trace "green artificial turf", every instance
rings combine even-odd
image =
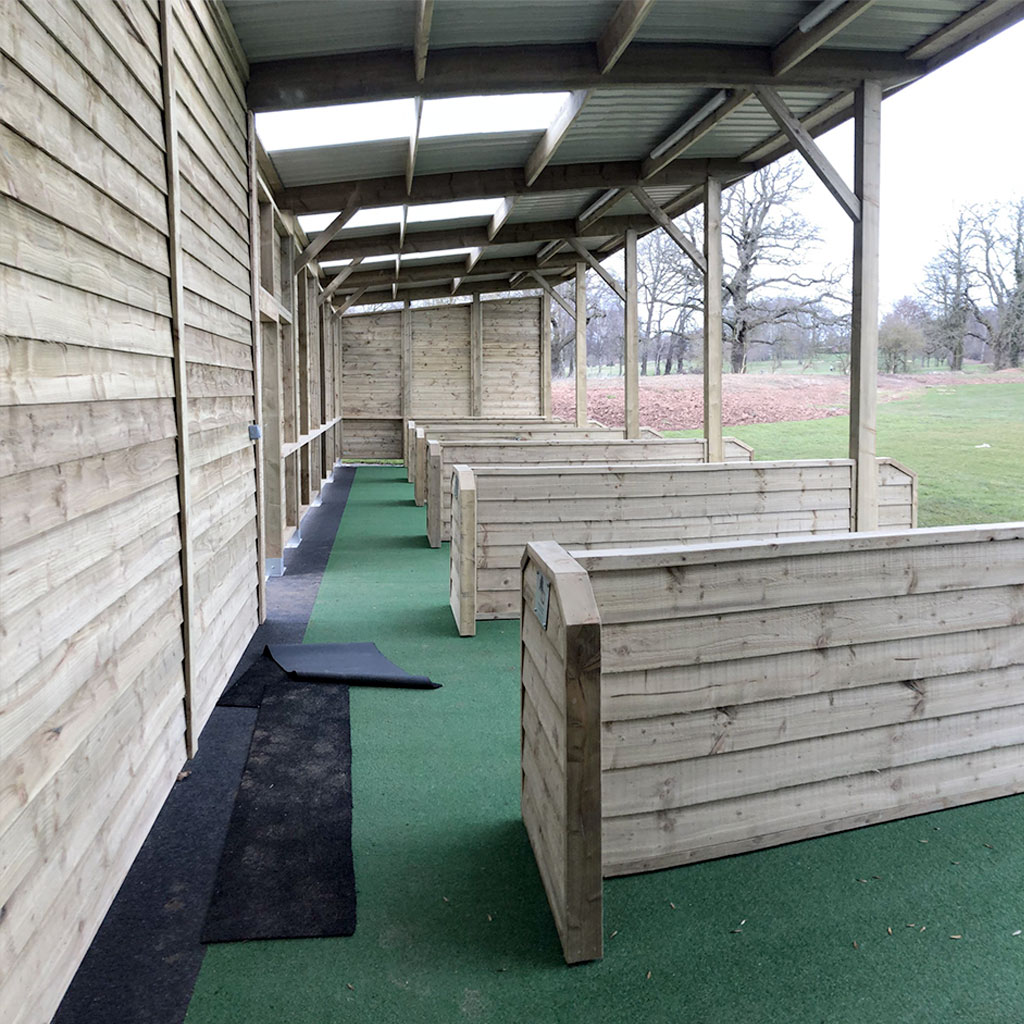
[[[935,387],[877,406],[877,453],[898,460],[918,473],[919,526],[931,526],[1024,520],[1024,382],[991,382],[980,376],[960,385]],[[849,418],[844,416],[813,420],[727,427],[726,432],[753,446],[756,460],[845,457],[848,449]],[[701,431],[665,432],[669,436],[699,436]]]
[[[359,921],[353,938],[244,943],[209,947],[189,1010],[187,1024],[385,1024],[389,1022],[692,1022],[696,1024],[966,1022],[973,1024],[1017,1024],[1024,1019],[1024,936],[1012,934],[1024,926],[1024,798],[1009,798],[680,869],[605,881],[605,960],[566,968],[519,813],[518,623],[481,622],[476,638],[458,638],[447,603],[447,546],[431,551],[424,540],[424,511],[414,508],[401,469],[359,468],[306,638],[310,642],[371,640],[406,670],[430,675],[445,687],[435,692],[352,689],[355,866]]]

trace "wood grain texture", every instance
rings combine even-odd
[[[601,858],[605,877],[681,865],[1024,790],[1024,706],[1019,685],[1024,658],[1024,523],[706,545],[567,552],[555,544],[532,544],[526,557],[542,547],[550,562],[570,558],[586,578],[600,620]],[[534,583],[523,573],[523,689],[546,696],[569,684],[564,664],[550,654],[569,634],[559,615],[543,631],[530,620]],[[523,755],[560,736],[561,715],[545,696],[524,715]],[[571,899],[565,889],[547,889],[566,902],[554,914],[561,935]],[[879,477],[905,484],[904,474],[883,472]],[[562,583],[553,572],[552,608]]]

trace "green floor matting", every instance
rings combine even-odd
[[[567,969],[519,816],[518,622],[480,622],[477,638],[458,638],[447,602],[448,545],[431,551],[424,537],[424,510],[415,508],[402,468],[359,468],[306,639],[311,642],[372,641],[396,664],[445,684],[435,692],[355,690],[351,691],[357,927],[353,938],[248,943],[209,948],[191,1004],[187,1024],[371,1024],[428,1022],[694,1022],[698,1024],[963,1022],[967,1024],[1024,1024],[1024,935],[1013,935],[1024,926],[1024,797],[1009,798],[733,858],[605,882],[605,960]]]

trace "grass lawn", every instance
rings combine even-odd
[[[1024,383],[986,383],[981,380],[952,387],[936,387],[878,406],[878,454],[894,458],[918,473],[919,526],[931,526],[1024,520]],[[845,416],[824,419],[727,427],[726,432],[752,445],[758,460],[842,457],[847,451],[849,418]],[[697,436],[701,431],[666,431],[666,436]]]

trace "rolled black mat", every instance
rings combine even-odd
[[[324,682],[342,682],[348,684],[430,689],[440,688],[441,684],[432,682],[428,677],[410,674],[390,661],[379,651],[374,643],[356,642],[352,643],[290,644],[270,644],[264,650],[276,663],[293,677]]]
[[[283,938],[353,935],[356,921],[356,898],[351,843],[352,802],[348,688],[294,680],[284,676],[267,682],[220,861],[202,936],[203,943]]]

